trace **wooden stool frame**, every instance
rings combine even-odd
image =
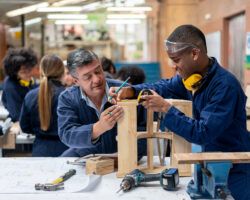
[[[153,129],[153,115],[154,113],[151,109],[147,110],[147,128],[145,132],[137,132],[137,108],[138,102],[135,100],[127,100],[125,101],[118,102],[118,105],[122,106],[124,110],[124,117],[118,121],[118,133],[117,137],[118,145],[118,168],[117,177],[124,177],[128,173],[137,168],[147,173],[159,173],[164,169],[170,167],[177,167],[179,171],[180,176],[191,176],[191,165],[188,164],[184,165],[179,165],[176,160],[174,156],[175,153],[191,153],[191,144],[181,137],[171,132],[155,132]],[[154,166],[153,157],[153,142],[154,138],[158,138],[167,139],[171,140],[171,147],[170,166]],[[137,151],[137,139],[147,138],[147,166],[143,167],[138,165]],[[186,115],[192,117],[192,102],[183,100],[168,99],[172,104]]]

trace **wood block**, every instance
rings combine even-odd
[[[92,157],[94,158],[89,158],[86,162],[86,174],[89,175],[91,174],[102,175],[108,174],[114,172],[114,159],[99,157]]]
[[[0,148],[5,149],[15,149],[15,147],[16,135],[8,133],[5,135],[0,137]]]
[[[18,122],[14,123],[10,129],[10,131],[5,135],[0,137],[0,148],[5,149],[15,149],[16,143],[16,135],[20,133],[20,127]]]
[[[177,160],[178,164],[190,164],[201,163],[204,161],[230,161],[233,163],[250,163],[250,152],[216,152],[210,153],[204,152],[202,153],[179,153],[174,155],[176,160]]]

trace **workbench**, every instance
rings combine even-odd
[[[88,200],[97,199],[107,200],[116,199],[160,199],[183,200],[188,200],[190,199],[186,191],[186,185],[192,177],[180,178],[179,190],[172,192],[163,190],[160,186],[158,182],[149,183],[126,193],[121,192],[117,195],[116,192],[119,188],[120,183],[122,179],[117,179],[115,173],[102,176],[92,176],[94,188],[86,190],[86,181],[89,177],[85,175],[85,168],[82,166],[74,165],[70,165],[66,163],[67,160],[72,161],[76,158],[30,158],[0,158],[0,199],[5,199],[9,200],[16,199],[34,200],[39,199],[58,199],[62,200],[67,199],[73,200],[78,199],[76,200],[88,198]],[[63,174],[67,171],[72,168],[77,170],[76,175],[75,175],[65,182],[65,190],[57,191],[51,191],[47,192],[43,191],[37,191],[33,188],[35,183],[43,183],[51,181]],[[86,191],[77,192],[82,189]]]

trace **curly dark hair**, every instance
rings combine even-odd
[[[111,59],[105,58],[107,57],[102,57],[101,60],[101,62],[103,70],[110,73],[115,74],[116,72],[116,68]],[[113,73],[112,73],[112,69],[113,69]]]
[[[20,70],[21,66],[25,66],[25,68],[31,68],[35,67],[38,62],[37,56],[33,50],[28,48],[21,48],[17,49],[10,49],[7,53],[3,60],[3,65],[5,73],[6,74],[11,78],[14,79],[18,79],[17,76],[18,71]]]
[[[139,67],[135,65],[128,65],[130,66],[125,66],[121,67],[117,74],[116,78],[120,80],[125,81],[130,75],[130,80],[128,82],[133,85],[140,84],[144,82],[146,78],[146,76],[144,70]]]

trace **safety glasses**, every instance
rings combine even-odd
[[[176,42],[172,42],[168,40],[166,40],[164,41],[166,50],[169,54],[174,54],[179,53],[190,48],[193,48],[198,49],[200,48],[195,45],[190,43]]]

